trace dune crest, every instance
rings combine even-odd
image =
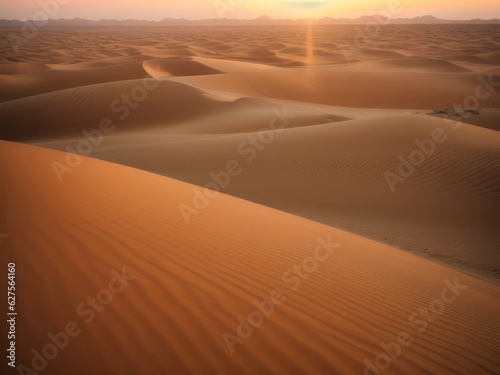
[[[32,349],[41,350],[48,342],[48,332],[60,332],[68,321],[74,321],[82,330],[55,359],[48,362],[47,371],[62,374],[70,365],[74,374],[96,373],[106,363],[110,371],[123,374],[156,373],[165,368],[174,373],[254,374],[259,373],[287,374],[308,371],[316,374],[363,373],[364,360],[372,362],[384,350],[379,344],[397,341],[403,331],[413,340],[385,370],[389,374],[405,372],[415,374],[482,374],[499,372],[493,343],[499,334],[495,313],[498,309],[497,290],[490,284],[448,268],[342,231],[225,195],[218,196],[190,226],[179,219],[178,204],[192,200],[192,186],[160,176],[88,158],[61,185],[54,176],[51,163],[64,160],[64,153],[1,141],[0,162],[4,177],[12,183],[0,187],[2,195],[10,197],[3,206],[3,228],[13,233],[7,246],[16,248],[17,263],[23,263],[23,287],[30,290],[33,297],[19,301],[19,311],[37,310],[37,314],[25,314],[27,329],[19,341],[22,365],[30,366]],[[281,290],[286,299],[268,319],[230,353],[223,336],[225,332],[236,334],[238,317],[245,317],[257,308],[252,302],[266,300],[274,289]],[[107,286],[109,280],[117,275],[112,270],[130,275],[126,287],[88,324],[74,308]],[[294,290],[297,282],[284,281],[282,276],[295,265],[300,265],[314,253],[319,238],[340,245]],[[419,308],[426,308],[441,295],[444,288],[449,302],[435,320],[422,324]],[[50,302],[43,296],[41,279],[52,287]],[[30,228],[29,235],[16,234],[19,226]],[[410,316],[415,313],[418,319],[409,324]]]

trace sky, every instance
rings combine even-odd
[[[160,20],[168,17],[194,19],[218,18],[222,17],[227,18],[250,19],[265,15],[275,18],[311,18],[334,17],[354,18],[381,12],[386,15],[409,18],[430,14],[442,19],[464,19],[479,18],[483,19],[500,18],[500,6],[498,0],[367,0],[203,0],[49,0],[0,0],[0,18],[21,20],[43,18],[46,13],[52,18],[62,18],[113,19],[133,19]]]

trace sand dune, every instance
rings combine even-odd
[[[15,250],[17,263],[22,264],[22,287],[30,292],[30,298],[19,299],[19,311],[24,311],[18,351],[20,363],[30,366],[32,349],[39,351],[50,342],[46,334],[59,332],[72,320],[81,331],[56,358],[48,361],[45,372],[83,374],[108,372],[126,374],[171,372],[177,374],[224,374],[363,373],[365,359],[372,363],[383,350],[380,344],[394,342],[404,330],[411,341],[383,372],[389,374],[486,374],[500,372],[496,342],[499,332],[497,321],[498,290],[490,284],[440,265],[342,231],[221,194],[188,226],[180,218],[177,205],[192,200],[192,187],[184,183],[140,171],[87,158],[62,184],[57,181],[50,166],[55,161],[64,162],[64,153],[1,141],[0,158],[2,176],[11,183],[0,185],[1,196],[9,197],[2,206],[2,227],[11,234],[2,253]],[[274,289],[279,289],[286,298],[262,324],[231,354],[222,336],[226,332],[236,335],[237,317],[245,317],[257,308],[251,302],[266,300]],[[319,238],[326,240],[325,255],[333,251],[294,292],[282,277],[285,272],[314,253]],[[113,270],[133,276],[133,280],[122,280],[123,288],[90,320],[89,306],[79,314],[74,309],[91,296],[100,296],[114,275]],[[451,301],[435,319],[426,323],[419,311],[441,297]],[[445,279],[467,289],[448,289]],[[419,320],[410,325],[408,318],[415,313]],[[50,285],[51,294],[46,295],[46,285]]]
[[[18,63],[16,64],[0,64],[0,75],[10,75],[19,74],[48,69],[47,65],[42,64],[26,63]]]
[[[347,107],[378,108],[423,109],[447,107],[462,103],[476,88],[479,84],[477,75],[468,73],[443,74],[416,72],[412,73],[399,71],[387,72],[353,71],[348,74],[341,70],[319,67],[315,69],[303,68],[283,68],[270,71],[242,72],[229,73],[219,76],[180,77],[174,79],[209,90],[220,90],[239,93],[243,95],[272,98]],[[500,93],[496,91],[480,104],[484,108],[495,108],[500,100]],[[500,77],[495,76],[492,81],[499,82]]]
[[[190,76],[214,74],[218,74],[222,72],[200,63],[196,61],[186,60],[174,60],[164,59],[162,60],[149,60],[144,62],[143,66],[145,71],[148,72],[151,77],[165,77],[186,76]]]
[[[499,238],[494,223],[497,212],[497,172],[500,167],[499,133],[469,125],[425,116],[406,115],[369,118],[320,125],[288,128],[254,145],[248,140],[261,137],[258,132],[230,135],[226,133],[203,137],[203,126],[211,128],[218,118],[232,118],[231,113],[245,113],[239,105],[226,112],[208,118],[201,123],[172,128],[177,134],[153,131],[110,136],[90,156],[153,172],[202,186],[214,180],[210,173],[222,174],[229,160],[238,160],[244,171],[230,180],[223,192],[305,217],[368,237],[497,281],[498,273],[495,265],[500,263],[496,249]],[[421,150],[415,141],[423,142],[430,155],[424,157],[421,165],[401,164],[416,150]],[[64,150],[69,146],[76,150],[80,139],[37,143],[45,147]],[[393,191],[384,173],[389,172],[399,175],[398,168],[411,169],[408,177],[392,183]],[[443,144],[430,142],[434,129],[442,129]],[[256,106],[248,107],[248,116],[253,112],[252,120],[257,125]],[[199,134],[180,135],[181,130],[197,130]],[[302,123],[303,119],[292,119],[291,123]],[[265,122],[260,123],[258,130],[265,129]],[[261,118],[265,119],[270,111],[264,111]]]
[[[201,88],[232,91],[245,95],[269,97],[351,107],[392,108],[391,102],[398,108],[432,109],[459,103],[477,86],[476,76],[466,72],[497,68],[497,52],[487,52],[497,47],[484,30],[485,37],[472,41],[463,41],[462,30],[450,26],[440,29],[431,25],[429,33],[410,27],[386,28],[362,48],[348,38],[355,34],[355,27],[317,27],[312,29],[301,27],[280,30],[267,33],[252,29],[235,32],[230,29],[205,29],[202,37],[188,28],[177,28],[171,33],[147,31],[142,37],[121,33],[105,35],[95,46],[85,36],[72,33],[64,36],[64,46],[56,32],[43,33],[28,45],[20,45],[20,53],[10,58],[7,52],[0,66],[8,75],[11,70],[27,73],[12,77],[0,76],[0,84],[5,88],[0,99],[4,101],[80,85],[145,77],[138,63],[145,61],[146,70],[155,77],[211,74],[215,71],[192,62],[180,64],[173,62],[190,58],[205,65],[200,59],[210,60],[218,66],[207,65],[212,69],[232,73],[217,77],[191,77],[193,83]],[[260,71],[234,72],[236,65],[220,66],[229,60],[243,65],[247,71],[252,65]],[[30,73],[33,68],[44,64],[56,71]],[[500,99],[494,94],[482,107],[491,108]],[[266,72],[259,69],[263,65],[282,67],[279,71]],[[460,65],[457,61],[469,61],[481,66]],[[288,68],[307,65],[316,65],[316,69]],[[0,50],[9,51],[10,45],[0,44]],[[358,72],[345,75],[345,68]],[[30,68],[22,68],[20,64],[32,64]],[[315,64],[328,65],[322,70]],[[161,64],[152,61],[165,58]],[[450,73],[463,73],[458,77]],[[60,72],[71,69],[71,73]]]
[[[500,131],[500,109],[482,109],[474,113],[457,113],[453,114],[451,111],[447,117],[452,120],[459,120],[465,123],[497,131]],[[444,114],[437,114],[433,112],[427,114],[435,117],[442,118]]]
[[[0,75],[0,85],[3,89],[0,95],[0,101],[6,101],[35,95],[48,92],[53,92],[69,88],[82,86],[105,82],[139,79],[149,77],[143,68],[141,63],[131,63],[129,64],[123,64],[106,67],[101,67],[77,70],[47,70],[15,75]]]
[[[87,61],[69,64],[47,64],[51,69],[58,70],[72,70],[87,69],[110,66],[115,66],[125,64],[141,63],[147,60],[154,59],[154,56],[150,56],[145,54],[124,55],[120,53],[116,53],[113,57],[101,57]]]
[[[251,71],[260,70],[268,70],[273,69],[273,67],[265,64],[253,63],[237,61],[217,58],[213,58],[193,57],[193,60],[221,71],[228,72],[251,70]]]
[[[438,72],[455,73],[470,72],[470,69],[468,69],[445,60],[439,60],[420,57],[401,57],[399,58],[394,58],[371,61],[355,64],[347,64],[346,68],[354,70],[375,71],[392,71],[403,70],[407,72]]]
[[[20,140],[39,139],[40,137],[55,138],[80,136],[83,130],[97,128],[103,119],[110,118],[119,125],[118,132],[126,129],[167,124],[203,116],[228,106],[230,102],[212,99],[204,95],[203,91],[188,85],[172,82],[158,82],[150,78],[149,80],[132,80],[73,88],[12,101],[1,104],[2,129],[3,139]],[[136,96],[142,100],[134,101],[132,95],[133,91],[137,91]],[[121,96],[127,94],[127,99]],[[83,107],[81,102],[87,102]]]
[[[498,248],[500,144],[499,121],[500,115],[498,27],[490,25],[386,25],[366,39],[357,26],[218,27],[46,28],[14,49],[4,28],[0,40],[0,139],[22,143],[0,142],[0,247],[0,259],[18,264],[19,288],[18,361],[30,367],[34,349],[50,358],[49,334],[63,331],[72,320],[82,329],[40,373],[56,375],[78,374],[185,374],[270,375],[495,374],[500,373],[498,337],[500,259]],[[276,287],[286,295],[285,303],[274,300],[274,313],[244,339],[228,346],[224,339],[236,339],[239,317],[246,319],[257,308],[254,302],[271,298]],[[322,249],[330,256],[314,262]],[[94,295],[105,309],[91,305]],[[123,279],[122,269],[136,278]]]
[[[115,127],[112,134],[117,134],[129,131],[145,131],[149,128],[160,128],[160,132],[187,134],[201,132],[207,134],[213,133],[258,131],[269,126],[270,119],[275,116],[272,111],[283,108],[261,99],[249,99],[241,98],[237,95],[220,95],[188,85],[169,80],[141,79],[99,84],[62,90],[11,101],[0,104],[0,117],[2,124],[0,128],[0,137],[9,140],[33,142],[43,140],[73,138],[80,138],[84,130],[98,129],[102,121],[111,121]],[[287,106],[292,116],[298,116],[294,126],[304,126],[348,119],[344,116],[337,116],[328,110],[309,109],[298,105]],[[241,117],[241,121],[235,122],[234,116]],[[212,121],[206,121],[209,115]]]

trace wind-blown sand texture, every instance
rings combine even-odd
[[[14,53],[6,38],[0,40],[0,159],[1,185],[0,233],[9,233],[0,243],[1,260],[18,263],[19,322],[18,361],[31,368],[32,348],[41,351],[50,332],[61,332],[69,321],[76,321],[82,330],[40,374],[363,374],[366,363],[384,351],[380,344],[396,341],[401,330],[410,333],[412,340],[381,374],[500,374],[499,278],[500,88],[500,25],[389,25],[362,47],[354,42],[355,26],[209,27],[45,29]],[[282,290],[287,298],[232,354],[224,341],[223,332],[235,334],[238,320],[256,309],[252,302],[267,300],[274,289]],[[75,312],[78,305],[107,286],[115,271],[124,268],[135,277],[89,325]],[[320,238],[329,238],[340,246],[292,291],[282,275],[312,255]],[[232,163],[239,169],[209,202],[186,220],[179,207],[194,207],[197,193]],[[402,159],[408,160],[423,141],[431,151],[391,190],[385,173],[397,173]],[[424,319],[432,301],[440,300],[447,281],[468,286],[440,313]],[[59,177],[53,164],[68,165],[68,148],[78,151],[84,141],[92,149]],[[415,313],[428,324],[422,333],[408,318]],[[465,110],[475,97],[479,108]],[[108,133],[99,128],[107,118]]]

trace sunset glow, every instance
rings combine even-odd
[[[451,0],[434,1],[430,0],[419,0],[415,1],[403,0],[332,0],[328,1],[314,0],[307,1],[302,0],[185,0],[181,2],[160,0],[133,0],[125,2],[114,0],[91,1],[79,0],[58,0],[59,10],[53,14],[53,18],[124,19],[136,19],[159,20],[170,17],[175,18],[200,19],[217,18],[222,8],[224,18],[250,19],[265,15],[275,18],[336,17],[356,18],[360,16],[387,11],[392,8],[397,8],[402,11],[394,17],[413,17],[431,14],[437,17],[447,19],[466,19],[477,18],[488,19],[500,17],[500,10],[496,1],[492,0],[480,0],[473,2],[458,2]],[[14,2],[8,2],[4,1],[0,3],[0,12],[5,19],[32,19],[35,13],[44,9],[53,9],[50,4],[54,4],[57,0],[21,0]]]

